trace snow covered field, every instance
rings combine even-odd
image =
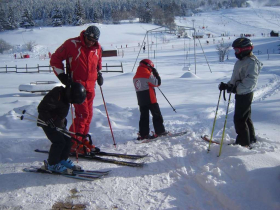
[[[160,88],[177,111],[173,111],[158,89],[157,96],[164,119],[166,129],[171,132],[188,131],[186,135],[146,144],[136,144],[134,140],[137,136],[139,115],[136,96],[132,81],[137,66],[133,69],[139,50],[138,43],[142,44],[146,31],[159,27],[151,24],[125,23],[118,25],[98,25],[101,31],[100,44],[106,46],[117,46],[121,56],[102,59],[104,64],[113,65],[123,63],[125,73],[103,73],[104,79],[103,91],[118,148],[114,147],[99,87],[96,88],[96,97],[94,101],[94,114],[90,131],[96,145],[104,151],[133,154],[150,154],[138,163],[143,161],[147,164],[142,168],[134,168],[79,159],[79,163],[84,169],[111,170],[110,175],[92,182],[76,180],[59,176],[22,172],[25,167],[42,165],[46,155],[33,152],[34,148],[49,149],[50,144],[43,132],[34,122],[19,119],[21,111],[25,109],[32,114],[37,115],[37,106],[43,96],[39,94],[26,93],[18,90],[18,85],[38,81],[59,81],[53,73],[28,74],[0,73],[0,209],[52,209],[54,205],[69,203],[73,205],[80,204],[86,209],[144,210],[149,209],[241,210],[280,209],[280,110],[280,71],[279,38],[266,36],[272,30],[279,30],[279,7],[254,7],[250,8],[224,10],[199,14],[193,17],[178,17],[176,21],[177,25],[192,27],[194,23],[196,29],[205,34],[209,33],[215,37],[200,39],[211,69],[211,73],[201,49],[200,44],[196,41],[197,65],[195,73],[193,50],[193,40],[178,38],[174,35],[153,34],[148,41],[155,42],[149,52],[150,59],[153,60],[162,78],[162,84]],[[211,151],[207,153],[208,143],[199,138],[203,134],[210,135],[219,94],[218,83],[229,81],[236,58],[231,50],[225,62],[219,63],[215,45],[220,41],[231,42],[241,34],[255,34],[251,38],[255,46],[254,52],[264,65],[254,97],[252,108],[252,115],[258,141],[251,150],[238,146],[226,145],[236,137],[233,123],[234,97],[230,105],[222,156],[218,157],[219,145],[211,145]],[[22,29],[0,33],[0,38],[18,47],[17,51],[0,55],[0,67],[17,65],[18,67],[44,65],[49,65],[49,59],[42,60],[43,55],[53,51],[69,38],[78,36],[81,30],[87,29],[88,25],[78,27],[36,28],[29,30]],[[221,99],[214,136],[216,140],[221,139],[227,103]],[[26,53],[22,46],[29,41],[35,41],[37,45],[29,59],[14,59],[13,54]],[[137,63],[148,56],[147,48],[144,54],[141,50]],[[190,64],[191,71],[182,71],[183,67]],[[221,37],[222,33],[230,36]],[[70,112],[67,120],[71,121]]]

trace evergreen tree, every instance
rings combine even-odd
[[[150,5],[150,3],[148,2],[146,2],[145,7],[143,13],[144,13],[143,16],[143,21],[144,23],[148,23],[152,22],[152,11]]]
[[[78,0],[78,1],[75,6],[75,10],[74,15],[75,15],[73,21],[73,25],[77,26],[82,25],[83,25],[85,21],[83,20],[85,19],[83,19],[85,15],[84,12],[84,11],[81,5],[80,0]]]
[[[11,25],[10,21],[9,23],[9,18],[7,17],[5,12],[3,8],[1,8],[0,11],[0,24],[1,26],[0,31],[9,30],[13,30],[15,27]]]
[[[52,26],[56,27],[61,26],[62,26],[62,19],[63,17],[61,12],[58,7],[55,7],[55,8],[52,13]]]
[[[94,10],[92,22],[95,23],[99,23],[99,18],[97,10]]]
[[[18,28],[15,18],[14,9],[13,11],[12,7],[9,7],[8,16],[7,18],[10,25],[11,29],[15,29]]]
[[[20,27],[29,28],[34,26],[35,24],[32,18],[31,14],[28,9],[25,9],[22,16],[22,22],[20,23]]]

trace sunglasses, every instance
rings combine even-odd
[[[234,48],[235,54],[238,54],[242,52],[242,51],[251,50],[254,48],[251,46],[247,46],[249,47],[241,48]]]
[[[97,42],[98,41],[90,36],[86,36],[89,41],[93,42]]]

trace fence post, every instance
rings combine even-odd
[[[26,63],[26,74],[28,72],[27,65]]]
[[[6,74],[7,72],[7,64],[6,66]]]
[[[123,66],[121,61],[121,66],[122,72],[123,74]]]
[[[16,74],[17,72],[17,65],[15,66],[16,70]]]
[[[106,72],[108,72],[107,62],[106,65]]]
[[[39,64],[37,64],[38,69],[38,73],[40,73],[39,68]]]

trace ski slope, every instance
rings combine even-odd
[[[94,116],[89,130],[95,145],[107,152],[134,154],[150,154],[145,159],[136,161],[147,163],[142,169],[78,159],[78,163],[85,169],[94,170],[111,170],[110,175],[92,182],[75,180],[59,176],[23,172],[22,168],[42,165],[46,155],[33,152],[36,148],[49,150],[50,144],[41,128],[37,127],[35,122],[20,118],[22,110],[26,110],[31,114],[37,116],[37,107],[43,96],[37,93],[27,93],[18,91],[19,85],[36,81],[59,81],[53,73],[28,74],[0,73],[0,209],[51,209],[58,205],[82,205],[84,209],[114,209],[119,210],[158,209],[241,210],[261,210],[265,209],[276,210],[280,209],[280,142],[279,138],[280,112],[280,87],[279,38],[266,36],[270,31],[279,29],[279,7],[263,7],[253,5],[253,7],[206,12],[192,17],[177,17],[176,24],[191,27],[194,23],[196,30],[205,34],[209,33],[214,37],[200,39],[201,45],[197,41],[195,66],[193,40],[178,38],[174,35],[155,33],[150,37],[151,48],[144,53],[140,48],[147,30],[156,29],[156,25],[124,22],[119,25],[97,25],[101,31],[100,45],[117,47],[120,54],[116,57],[103,58],[103,64],[123,64],[124,73],[103,73],[105,83],[102,87],[116,142],[118,148],[114,147],[100,90],[96,86],[96,97],[94,101]],[[236,137],[233,121],[234,109],[234,96],[230,104],[224,142],[221,156],[217,157],[220,149],[219,145],[211,145],[211,151],[207,153],[208,143],[200,139],[201,134],[211,134],[212,126],[219,94],[218,84],[229,80],[236,59],[231,49],[227,60],[220,64],[215,46],[222,41],[230,43],[243,33],[253,34],[254,52],[264,65],[260,75],[252,106],[252,114],[258,142],[249,150],[240,146],[232,146],[226,145]],[[138,131],[139,113],[136,96],[132,81],[138,62],[148,56],[153,60],[162,79],[160,88],[177,112],[176,114],[161,93],[156,90],[166,129],[171,132],[189,131],[186,135],[149,143],[137,144],[135,140]],[[66,39],[78,36],[88,25],[78,27],[36,28],[31,30],[19,29],[15,31],[0,32],[0,38],[16,46],[18,50],[0,55],[0,66],[26,66],[49,65],[49,59],[42,60],[42,55],[54,52]],[[220,140],[228,101],[221,100],[214,135],[215,140]],[[14,54],[27,53],[23,45],[29,41],[35,41],[38,46],[30,54],[30,59],[14,59]],[[190,71],[182,71],[186,65],[190,65]],[[67,120],[71,122],[70,111]],[[221,33],[230,35],[222,37]],[[209,66],[204,56],[204,50]]]

